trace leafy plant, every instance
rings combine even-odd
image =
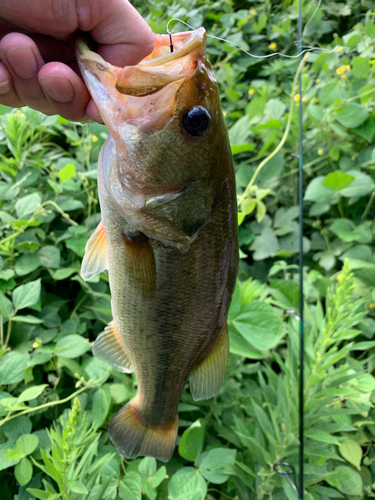
[[[96,183],[97,157],[108,133],[103,126],[73,124],[59,117],[46,117],[30,109],[0,108],[0,488],[2,500],[54,499],[105,500],[261,500],[296,499],[296,493],[286,479],[274,471],[276,461],[288,461],[297,468],[298,434],[298,266],[295,258],[298,251],[297,161],[298,107],[303,107],[305,201],[304,236],[305,268],[305,499],[313,500],[374,498],[375,494],[374,401],[375,304],[374,211],[375,128],[374,123],[375,24],[373,2],[348,0],[345,4],[327,0],[319,5],[304,2],[304,44],[319,46],[334,52],[310,51],[302,66],[302,97],[293,83],[298,67],[297,61],[278,57],[261,60],[247,56],[233,45],[209,37],[206,50],[220,85],[223,108],[235,162],[239,207],[240,273],[228,319],[231,349],[226,382],[213,400],[194,402],[187,386],[179,403],[179,446],[168,465],[147,457],[129,461],[121,458],[108,438],[108,420],[136,394],[136,378],[120,373],[92,356],[91,349],[94,340],[112,318],[108,280],[105,272],[85,283],[79,275],[85,243],[100,219]],[[226,39],[260,56],[276,51],[295,56],[297,2],[212,2],[168,0],[161,2],[135,2],[155,31],[164,33],[167,19],[175,16],[196,27],[204,24],[209,34]],[[186,28],[176,22],[172,32]]]

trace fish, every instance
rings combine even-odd
[[[109,437],[123,457],[151,456],[167,463],[174,453],[178,432],[178,404],[187,379],[193,400],[209,399],[217,394],[224,381],[229,351],[227,316],[236,280],[238,265],[237,209],[233,159],[221,107],[217,81],[205,54],[206,33],[203,27],[192,31],[172,34],[173,53],[168,35],[155,35],[155,47],[152,53],[136,65],[122,68],[111,65],[89,48],[81,38],[76,44],[77,59],[83,78],[109,132],[98,161],[98,189],[102,220],[87,242],[81,270],[82,279],[87,280],[108,269],[113,320],[95,340],[93,354],[123,373],[135,373],[138,391],[135,397],[118,411],[109,423]]]

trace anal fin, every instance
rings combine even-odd
[[[218,338],[214,346],[206,359],[196,368],[190,373],[190,390],[194,400],[208,399],[214,396],[219,390],[224,382],[229,352],[229,345],[227,324],[225,324],[222,329]]]
[[[109,364],[119,371],[126,373],[131,373],[134,369],[131,361],[127,355],[120,339],[117,328],[114,322],[112,321],[97,338],[93,347],[93,355]]]
[[[107,269],[108,257],[108,253],[107,240],[102,221],[101,221],[89,239],[86,245],[84,258],[82,262],[81,273],[82,278],[86,281]]]

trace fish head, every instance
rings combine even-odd
[[[173,186],[177,189],[191,182],[208,178],[221,169],[220,162],[212,160],[224,149],[228,150],[228,141],[220,105],[220,98],[216,79],[205,54],[206,33],[203,27],[196,30],[171,35],[173,48],[171,52],[169,35],[155,35],[155,47],[152,53],[137,65],[121,68],[111,65],[89,49],[82,41],[77,41],[77,57],[83,77],[104,121],[116,143],[116,158],[117,178],[133,192],[148,192],[158,186],[162,189]]]

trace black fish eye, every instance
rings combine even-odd
[[[198,105],[190,108],[185,111],[182,120],[182,124],[184,129],[190,136],[195,137],[200,137],[204,135],[208,129],[211,121],[211,116],[209,112],[205,107]]]

